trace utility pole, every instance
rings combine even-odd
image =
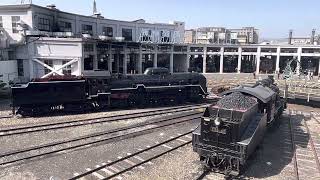
[[[97,11],[96,0],[94,0],[93,5],[93,15],[96,15],[97,13]]]
[[[310,43],[313,45],[315,41],[315,35],[316,29],[312,29],[311,40],[310,38]]]
[[[290,28],[289,33],[288,44],[291,45],[292,44],[293,30],[291,29]]]

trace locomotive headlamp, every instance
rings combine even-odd
[[[210,118],[208,117],[204,117],[203,120],[209,122],[210,120]]]
[[[218,116],[216,119],[215,117],[214,123],[216,126],[220,126],[221,122],[221,120]]]

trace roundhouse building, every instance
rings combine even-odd
[[[155,47],[149,47],[149,44],[167,44],[182,43],[184,38],[184,22],[175,21],[167,24],[161,23],[148,23],[142,19],[134,21],[123,21],[108,19],[96,12],[96,6],[92,16],[85,16],[61,11],[54,5],[43,7],[32,4],[21,4],[17,5],[0,5],[0,73],[5,81],[12,80],[18,77],[21,79],[29,80],[33,78],[43,78],[55,74],[63,75],[64,74],[78,75],[87,74],[101,74],[120,73],[125,74],[130,73],[141,73],[146,68],[155,64],[149,62],[155,58],[149,53]],[[159,63],[163,64],[162,59],[169,58],[165,52],[162,58],[160,54]],[[141,46],[143,42],[147,46]]]
[[[291,63],[292,69],[299,68],[314,72],[314,76],[319,74],[320,45],[304,45],[240,44],[236,45],[228,44],[184,44],[185,23],[177,21],[168,24],[152,23],[147,23],[142,19],[134,21],[122,21],[107,19],[103,17],[95,10],[92,16],[84,16],[61,11],[53,5],[46,7],[29,4],[23,5],[12,5],[0,6],[0,79],[5,81],[14,80],[28,81],[33,78],[44,78],[53,74],[64,75],[101,75],[108,76],[112,74],[139,74],[149,67],[166,67],[173,73],[180,72],[195,71],[208,74],[215,73],[243,73],[272,74],[284,71],[289,60],[296,58],[299,63]]]

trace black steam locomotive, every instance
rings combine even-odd
[[[76,78],[68,79],[64,77],[60,80],[54,79],[36,81],[25,84],[12,87],[12,105],[14,109],[18,108],[17,114],[28,115],[34,115],[51,112],[55,110],[72,111],[76,111],[97,110],[112,106],[132,105],[136,106],[145,105],[151,103],[158,103],[166,101],[175,101],[179,102],[186,101],[197,101],[207,95],[206,79],[203,75],[196,73],[178,73],[172,74],[165,68],[148,68],[143,75],[130,75],[120,78],[92,77]]]
[[[237,176],[240,172],[240,168],[246,163],[246,161],[260,143],[268,126],[269,126],[279,118],[286,107],[286,102],[282,99],[280,99],[279,90],[271,77],[257,82],[254,86],[240,86],[225,92],[222,94],[223,96],[217,103],[207,107],[201,120],[201,125],[193,132],[193,150],[199,154],[200,160],[204,163],[205,167],[216,172],[223,173],[227,175]]]

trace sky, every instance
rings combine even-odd
[[[149,0],[97,0],[98,10],[106,18],[122,20],[129,20],[144,19],[149,22],[161,22],[165,23],[174,20],[186,22],[186,29],[207,26],[217,26],[231,28],[239,28],[249,26],[253,26],[260,30],[260,38],[284,38],[288,36],[289,29],[293,29],[295,37],[310,36],[312,29],[315,28],[320,34],[320,15],[319,10],[320,4],[320,0],[159,0],[155,1]],[[61,10],[79,14],[88,15],[92,15],[93,0],[33,0],[33,4],[41,5],[54,4]],[[20,3],[22,0],[0,0],[0,4],[13,4]]]

